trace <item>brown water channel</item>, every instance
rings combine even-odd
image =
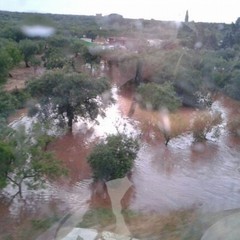
[[[142,110],[137,106],[132,116],[128,117],[129,110],[132,102],[132,92],[127,90],[119,91],[114,85],[112,92],[117,102],[106,110],[106,118],[98,118],[99,124],[81,122],[75,125],[73,133],[64,135],[51,144],[49,150],[53,151],[66,165],[69,169],[69,177],[53,184],[48,184],[46,189],[32,192],[25,191],[23,200],[16,198],[11,203],[6,195],[15,192],[10,187],[6,189],[0,200],[0,239],[36,239],[37,234],[45,230],[53,222],[57,221],[57,228],[42,239],[60,239],[59,231],[66,226],[73,228],[85,219],[85,226],[100,229],[114,230],[114,222],[111,215],[111,201],[105,185],[93,184],[91,177],[91,170],[86,161],[86,157],[97,139],[103,137],[107,134],[122,131],[138,136],[141,143],[141,147],[132,172],[129,178],[132,185],[121,200],[122,206],[126,213],[125,221],[131,233],[136,237],[146,239],[182,239],[182,232],[191,227],[197,219],[205,214],[214,214],[226,210],[240,208],[240,141],[228,135],[226,128],[227,119],[237,113],[240,104],[222,96],[218,96],[212,107],[222,112],[224,121],[220,127],[220,136],[216,138],[212,135],[208,135],[209,141],[202,144],[193,144],[191,133],[187,132],[172,139],[167,148],[164,144],[162,136],[156,125],[161,117],[158,113]],[[192,109],[183,108],[178,112],[179,124],[184,123],[188,126],[196,112]],[[36,226],[36,220],[44,219],[50,224],[45,227]],[[199,239],[200,233],[193,233],[191,239]],[[23,117],[20,121],[27,122],[29,118]],[[74,221],[68,221],[73,216]]]

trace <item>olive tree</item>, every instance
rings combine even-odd
[[[97,117],[100,111],[101,102],[98,96],[103,93],[110,88],[110,84],[106,78],[101,78],[95,79],[91,78],[87,75],[74,73],[65,73],[62,71],[52,71],[54,72],[49,72],[39,78],[29,82],[27,87],[31,95],[37,99],[40,105],[40,113],[43,113],[45,118],[53,117],[59,119],[62,123],[66,120],[69,128],[72,129],[73,121],[77,121],[79,116],[80,117],[88,119],[93,120]]]
[[[9,182],[18,188],[16,195],[19,194],[22,198],[22,187],[24,183],[29,189],[35,189],[42,186],[45,183],[46,179],[53,180],[67,173],[66,169],[59,160],[57,160],[51,152],[45,151],[48,144],[52,139],[52,137],[46,134],[46,129],[42,128],[40,130],[39,125],[35,125],[32,131],[27,130],[24,126],[22,126],[15,130],[11,129],[5,137],[1,136],[0,147],[0,188],[4,188]]]
[[[9,74],[9,71],[15,66],[22,60],[22,56],[20,51],[16,42],[12,41],[9,41],[5,39],[0,39],[0,83],[3,83],[6,79]]]
[[[120,134],[114,135],[109,135],[106,140],[101,142],[95,146],[91,153],[88,157],[88,161],[93,171],[93,177],[97,180],[109,181],[117,178],[121,178],[125,176],[129,172],[133,166],[134,161],[137,156],[138,148],[139,150],[139,145],[136,139],[129,137],[124,134]]]
[[[7,144],[3,142],[0,142],[0,188],[2,188],[6,186],[7,184],[7,177],[8,173],[11,169],[11,165],[14,160],[14,158],[13,149]]]
[[[160,85],[160,84],[153,83],[143,84],[138,87],[137,91],[138,95],[137,99],[141,105],[141,106],[145,108],[149,108],[152,110],[158,110],[162,108],[168,109],[169,111],[173,111],[180,107],[181,106],[181,102],[176,93],[172,84],[168,82],[164,82],[166,83]]]
[[[218,125],[222,122],[222,118],[221,113],[217,112],[214,112],[206,111],[204,112],[199,112],[195,118],[194,118],[192,126],[193,137],[195,142],[199,142],[206,141],[207,139],[207,134],[211,132],[214,127]]]
[[[81,56],[85,62],[86,63],[90,64],[91,68],[91,70],[93,69],[93,65],[95,64],[99,64],[101,60],[99,48],[97,47],[92,47],[94,46],[90,47],[84,46],[81,51]]]
[[[29,63],[30,59],[35,55],[33,54],[36,54],[38,50],[38,44],[33,41],[28,39],[24,39],[23,41],[22,39],[19,43],[20,50],[22,51],[23,56],[26,68],[27,67],[29,67]]]
[[[11,92],[4,91],[0,89],[0,118],[6,118],[11,114],[17,109],[20,109],[24,107],[27,100],[29,96],[28,95],[25,90],[22,90],[16,89]]]
[[[17,101],[15,97],[11,94],[4,91],[0,90],[0,116],[1,118],[5,118],[9,116],[10,113],[14,112],[14,111],[16,108]]]
[[[240,100],[240,70],[234,70],[231,74],[230,82],[227,84],[225,86],[224,90],[227,94],[228,95],[233,98],[237,100]]]
[[[42,58],[44,61],[44,65],[47,69],[62,68],[68,64],[68,58],[67,58],[65,53],[64,53],[62,48],[58,47],[52,47],[46,50],[44,55]]]
[[[71,49],[75,56],[76,57],[80,54],[82,54],[85,50],[86,52],[86,44],[85,46],[84,41],[78,38],[73,38],[70,45],[70,49]]]
[[[6,80],[10,69],[11,63],[11,59],[7,52],[3,49],[0,48],[0,84],[4,83]]]

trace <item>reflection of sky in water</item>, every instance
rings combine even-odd
[[[100,115],[97,117],[96,121],[92,121],[80,120],[74,124],[73,129],[73,133],[76,134],[81,133],[86,134],[90,129],[93,130],[92,136],[85,140],[89,142],[93,141],[97,137],[104,137],[110,134],[117,134],[118,132],[128,134],[126,135],[131,135],[135,136],[139,134],[139,131],[137,127],[137,122],[127,117],[123,116],[119,108],[119,105],[117,101],[118,96],[117,91],[118,91],[116,87],[112,87],[112,96],[116,103],[112,104],[104,111],[105,115],[104,117]],[[10,126],[16,129],[18,126],[24,125],[27,130],[31,128],[32,124],[37,122],[36,118],[32,118],[25,116],[12,122]],[[61,132],[58,127],[54,126],[54,122],[49,130],[49,135],[59,135]]]
[[[93,135],[90,137],[89,141],[93,140],[97,137],[104,137],[109,134],[117,134],[118,132],[127,134],[131,134],[135,137],[139,132],[137,128],[137,123],[127,117],[122,116],[122,114],[119,108],[119,105],[117,101],[118,96],[117,93],[117,88],[113,86],[112,91],[112,96],[116,103],[108,107],[105,112],[105,117],[103,117],[99,115],[96,119],[97,123],[82,121],[79,122],[75,124],[74,128],[74,132],[77,133],[78,131],[83,132],[90,128],[94,129]]]
[[[239,152],[236,151],[223,144],[217,145],[213,143],[204,144],[196,149],[190,145],[188,141],[184,142],[184,138],[181,138],[181,143],[179,148],[173,145],[169,145],[167,149],[165,146],[154,146],[146,145],[141,148],[135,166],[133,174],[133,182],[135,189],[135,197],[132,201],[131,208],[136,210],[166,212],[183,208],[196,207],[206,211],[218,211],[240,207],[240,175],[238,170],[239,166]]]

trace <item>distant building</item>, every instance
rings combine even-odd
[[[94,41],[97,45],[98,44],[102,45],[107,44],[107,40],[103,37],[97,36]]]
[[[109,37],[108,39],[108,43],[111,45],[117,45],[115,44],[121,45],[125,45],[126,39],[123,37]]]
[[[87,42],[92,42],[92,40],[93,39],[84,37],[80,39]]]

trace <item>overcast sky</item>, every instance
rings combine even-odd
[[[94,15],[101,12],[104,16],[113,13],[118,13],[122,15],[126,18],[140,18],[162,20],[166,20],[183,21],[187,9],[189,12],[189,21],[201,22],[223,22],[228,23],[235,22],[240,15],[240,0],[0,0],[0,10],[27,12],[52,13],[88,15]]]

